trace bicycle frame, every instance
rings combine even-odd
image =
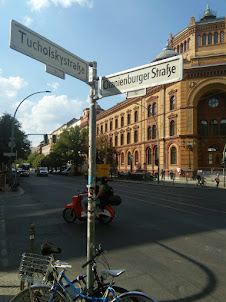
[[[99,301],[103,302],[107,302],[108,301],[108,297],[110,293],[112,294],[116,302],[117,301],[118,301],[113,289],[112,290],[111,283],[110,283],[103,297],[102,298],[98,297],[96,297],[86,296],[79,291],[67,277],[64,273],[64,271],[62,271],[59,275],[57,284],[56,285],[54,288],[54,291],[49,302],[52,302],[57,291],[59,287],[60,286],[63,290],[67,298],[70,302],[73,302],[73,300],[68,293],[67,288],[70,286],[77,295],[86,300]],[[62,281],[64,279],[67,283],[67,285],[65,286]]]

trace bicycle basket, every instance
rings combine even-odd
[[[49,273],[51,270],[51,258],[48,256],[39,255],[31,253],[23,253],[19,269],[19,278],[23,281],[27,281],[31,283],[39,283],[43,284],[47,282]]]

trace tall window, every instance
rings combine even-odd
[[[157,104],[155,103],[153,103],[153,115],[156,115],[157,113]]]
[[[152,138],[155,139],[156,139],[156,125],[153,125],[152,132]]]
[[[172,147],[171,150],[170,154],[171,158],[171,164],[173,165],[177,164],[176,148],[174,147]]]
[[[138,142],[138,131],[136,129],[134,132],[134,143]]]
[[[125,135],[121,134],[121,145],[125,144],[124,143],[124,136]]]
[[[151,148],[148,148],[147,153],[147,161],[148,165],[151,165],[152,163],[152,155]]]
[[[217,44],[218,42],[218,32],[215,32],[214,35],[214,44]]]
[[[148,140],[151,140],[152,138],[152,130],[150,125],[148,128]]]
[[[121,156],[121,165],[124,165],[124,153],[122,151]]]
[[[175,96],[172,96],[170,99],[170,110],[174,110],[175,108]]]
[[[137,122],[138,120],[138,111],[135,111],[134,116],[134,121]]]
[[[105,127],[105,132],[109,131],[108,130],[108,124],[106,122]]]
[[[119,145],[118,144],[118,138],[119,137],[115,136],[115,146]]]
[[[222,135],[226,135],[226,119],[222,119],[224,120],[221,120],[220,125],[220,134]]]
[[[191,49],[191,41],[189,37],[188,42],[188,49]]]
[[[204,120],[200,122],[199,129],[199,135],[202,136],[207,136],[208,134],[208,126],[207,121]]]
[[[212,44],[212,36],[211,32],[208,36],[208,43],[209,45]]]
[[[101,134],[103,134],[103,125],[101,125]]]
[[[148,117],[151,117],[152,115],[152,105],[148,105]]]
[[[110,132],[112,129],[112,120],[110,123]]]
[[[124,117],[122,115],[121,120],[121,127],[125,126],[124,125]]]
[[[97,127],[97,135],[99,135],[99,127]]]
[[[130,165],[131,161],[130,156],[131,158],[131,153],[129,151],[128,153],[127,164]]]
[[[224,43],[224,32],[221,32],[220,35],[220,43]]]
[[[218,135],[218,121],[216,120],[211,120],[209,124],[209,135],[214,136]]]
[[[202,37],[202,45],[205,46],[206,44],[206,35],[205,33]]]
[[[184,51],[188,50],[187,49],[187,44],[185,40],[184,42]]]
[[[197,46],[201,46],[201,39],[200,35],[198,35],[197,40]]]
[[[115,122],[115,129],[119,128],[118,127],[118,119],[116,119]]]
[[[127,117],[127,124],[129,125],[131,122],[130,114],[128,114]]]
[[[135,163],[136,165],[139,164],[138,153],[138,151],[136,151],[135,154]]]
[[[130,132],[128,132],[127,135],[127,144],[130,144],[131,140]]]
[[[170,136],[174,136],[175,134],[175,122],[173,119],[170,123]]]
[[[183,44],[181,42],[180,49],[180,53],[183,53]]]

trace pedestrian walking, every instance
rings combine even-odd
[[[217,174],[215,179],[217,188],[218,188],[220,180],[219,178],[219,174]]]
[[[165,175],[163,168],[161,171],[161,179],[162,181],[164,177],[164,173]]]
[[[174,176],[172,169],[170,172],[170,179],[173,180],[173,174]]]

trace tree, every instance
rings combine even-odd
[[[65,166],[70,160],[70,163],[74,165],[75,169],[75,173],[77,173],[79,166],[83,163],[84,159],[84,155],[88,155],[88,130],[86,129],[82,129],[78,126],[75,126],[75,127],[63,130],[58,139],[56,144],[54,145],[53,152],[58,155],[58,156],[62,161]]]
[[[7,164],[9,158],[3,156],[3,153],[7,153],[10,152],[10,148],[8,145],[11,137],[12,127],[13,117],[9,114],[5,113],[1,118],[0,116],[0,151],[1,149],[0,156],[0,163]],[[14,136],[15,140],[14,141],[16,145],[14,148],[14,151],[17,151],[17,157],[20,158],[27,158],[31,151],[30,150],[30,142],[25,134],[21,129],[21,125],[15,118],[14,125]]]
[[[96,142],[96,163],[99,164],[108,163],[113,168],[115,167],[116,159],[116,150],[110,142],[110,141],[106,135],[101,135],[97,137]]]

